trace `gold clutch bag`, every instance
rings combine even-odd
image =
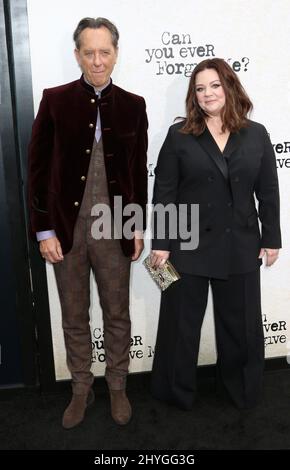
[[[144,259],[143,263],[152,278],[161,289],[163,291],[169,287],[172,283],[180,279],[180,275],[175,269],[171,262],[167,260],[161,268],[154,269],[151,265],[151,256],[149,255]]]

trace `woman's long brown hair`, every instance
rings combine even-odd
[[[199,63],[195,68],[192,74],[190,81],[186,99],[186,118],[183,126],[180,130],[182,133],[199,135],[205,130],[207,114],[202,110],[198,104],[195,87],[196,79],[198,73],[207,69],[215,69],[218,75],[225,94],[225,105],[221,113],[222,123],[222,131],[227,130],[231,132],[237,132],[243,127],[247,127],[247,113],[252,110],[253,106],[237,75],[227,63],[223,59],[217,58],[212,59],[207,59]]]

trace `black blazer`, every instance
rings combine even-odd
[[[266,130],[261,124],[249,120],[249,126],[231,134],[222,154],[207,128],[204,133],[197,137],[179,132],[182,122],[171,126],[160,152],[157,165],[153,199],[153,204],[161,203],[165,205],[170,203],[179,204],[199,204],[199,246],[193,250],[181,250],[181,238],[173,239],[169,235],[167,225],[165,239],[158,239],[153,234],[152,249],[171,251],[170,259],[178,271],[191,274],[226,279],[229,274],[250,272],[262,264],[258,257],[261,248],[281,248],[281,240],[279,214],[279,194],[275,155]],[[257,219],[261,220],[261,231]],[[254,195],[257,199],[257,213]]]

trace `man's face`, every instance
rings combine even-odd
[[[80,49],[75,49],[75,55],[78,63],[88,82],[92,85],[97,88],[101,87],[108,83],[116,62],[118,50],[113,45],[110,31],[105,27],[101,27],[97,29],[85,28],[80,35]]]

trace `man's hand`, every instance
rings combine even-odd
[[[64,258],[62,253],[62,249],[59,241],[57,237],[52,237],[45,240],[40,241],[39,246],[40,252],[42,256],[45,260],[50,262],[52,263],[56,263],[62,261]]]
[[[135,231],[135,236],[134,241],[135,245],[135,249],[134,253],[131,258],[132,261],[136,261],[140,256],[144,248],[143,233],[140,231]]]
[[[270,266],[273,265],[278,258],[279,254],[279,249],[262,248],[260,252],[259,257],[260,259],[264,257],[266,254],[266,266]]]

